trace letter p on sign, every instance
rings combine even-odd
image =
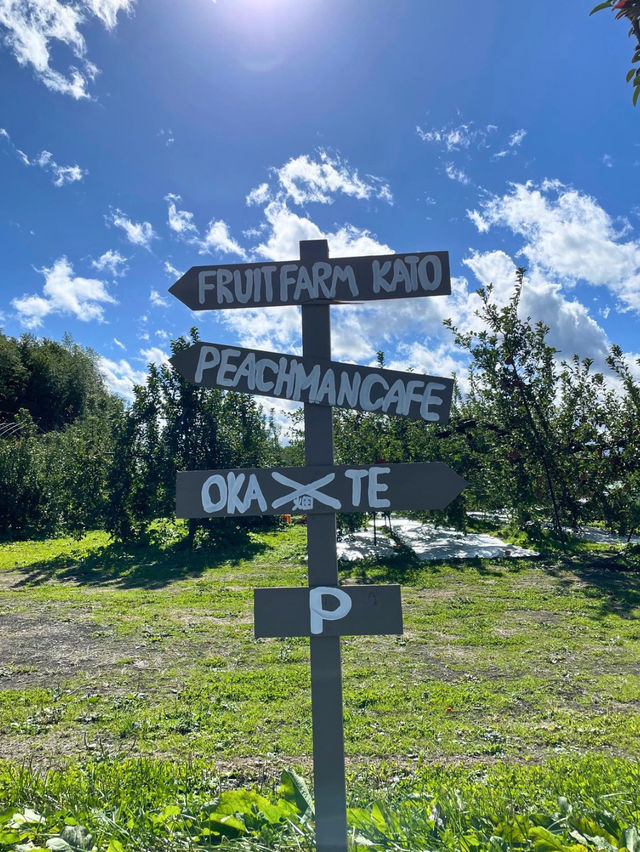
[[[344,618],[350,611],[352,607],[352,602],[350,596],[340,588],[320,586],[309,590],[310,626],[311,635],[318,635],[322,633],[325,620],[332,621],[338,620]],[[338,601],[338,606],[330,610],[325,609],[323,605],[323,597],[332,597]]]

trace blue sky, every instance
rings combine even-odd
[[[462,328],[477,327],[475,289],[493,280],[499,300],[510,296],[516,265],[529,268],[522,309],[551,326],[551,339],[566,358],[576,352],[602,363],[611,342],[638,354],[637,320],[640,309],[640,110],[631,106],[632,88],[624,81],[633,47],[624,24],[605,12],[589,18],[590,2],[430,0],[51,0],[0,0],[0,251],[2,256],[0,326],[10,336],[27,332],[58,339],[66,332],[98,352],[109,386],[126,397],[149,363],[169,355],[169,340],[198,324],[202,339],[295,353],[300,345],[300,320],[296,307],[192,313],[166,290],[189,266],[258,259],[295,260],[299,239],[328,237],[331,256],[449,250],[454,288],[450,297],[332,308],[334,357],[368,365],[383,348],[390,367],[464,376],[464,364],[441,320],[449,316]]]

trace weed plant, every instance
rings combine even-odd
[[[591,852],[597,850],[636,852],[640,849],[640,764],[632,762],[594,756],[569,760],[565,758],[544,765],[453,767],[418,765],[412,772],[391,763],[377,767],[374,772],[349,778],[352,802],[348,812],[350,851],[393,850],[407,852],[446,850],[453,852],[532,850],[539,852]],[[149,850],[202,852],[219,847],[252,850],[313,850],[313,802],[304,781],[294,770],[283,770],[279,786],[234,790],[229,778],[215,774],[204,761],[181,764],[146,759],[120,762],[104,761],[41,773],[27,766],[0,764],[0,800],[4,803],[0,821],[0,849],[59,850],[95,849],[99,852],[145,852]]]

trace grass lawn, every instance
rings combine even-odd
[[[171,527],[159,543],[139,549],[118,547],[97,531],[82,539],[4,543],[0,549],[0,747],[5,767],[28,762],[31,770],[150,758],[181,766],[200,760],[228,784],[270,783],[283,766],[294,766],[309,778],[311,762],[311,727],[308,641],[301,639],[255,640],[252,635],[252,593],[255,586],[306,586],[306,531],[294,525],[271,533],[252,534],[238,549],[183,551]],[[352,796],[364,796],[363,790],[387,789],[439,767],[439,772],[498,772],[500,767],[575,766],[593,758],[632,767],[640,750],[640,580],[636,563],[614,550],[587,544],[562,557],[418,563],[408,553],[389,561],[344,565],[341,582],[397,582],[403,584],[404,636],[350,637],[343,640],[345,743]]]

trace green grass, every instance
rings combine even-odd
[[[592,756],[575,759],[561,758],[546,766],[497,764],[491,767],[431,766],[418,761],[411,771],[388,762],[348,776],[350,850],[450,850],[456,852],[524,850],[580,852],[591,850],[619,850],[636,852],[640,845],[640,765],[628,761]],[[295,773],[284,773],[281,787],[274,781],[256,785],[245,782],[246,791],[235,790],[239,778],[213,773],[205,761],[176,765],[167,761],[141,760],[101,761],[44,773],[0,763],[0,783],[5,809],[0,815],[0,848],[13,848],[16,843],[32,843],[38,849],[60,836],[84,849],[96,848],[104,852],[146,852],[154,850],[203,852],[215,845],[250,850],[313,850],[313,814],[307,810],[303,787]]]
[[[100,751],[113,755],[211,756],[224,763],[268,753],[307,760],[311,751],[308,642],[300,639],[255,640],[252,635],[252,591],[255,586],[305,585],[305,529],[296,527],[247,537],[235,550],[186,552],[170,534],[156,546],[123,549],[96,532],[83,539],[8,544],[0,552],[0,626],[13,627],[16,644],[0,672],[0,722],[4,755],[17,758],[32,757],[55,764]],[[605,551],[591,548],[580,555],[529,560],[472,560],[421,564],[409,557],[342,568],[343,582],[402,582],[405,634],[401,637],[350,637],[343,640],[345,728],[346,751],[349,759],[404,760],[409,753],[433,760],[543,759],[560,753],[592,751],[625,757],[637,754],[640,747],[640,587],[637,574]]]
[[[150,772],[161,792],[163,771],[183,790],[198,788],[202,777],[217,790],[243,783],[269,784],[283,765],[295,765],[308,777],[311,764],[309,645],[304,639],[256,640],[252,634],[253,587],[306,585],[305,529],[298,526],[248,536],[234,547],[188,551],[181,546],[181,528],[164,526],[145,547],[118,547],[97,531],[78,541],[70,539],[2,544],[0,550],[0,742],[5,768],[0,785],[0,810],[32,807],[44,814],[47,798],[37,794],[38,772],[53,771],[47,783],[66,784],[65,802],[47,820],[74,813],[85,766],[125,780],[125,773]],[[500,823],[487,816],[486,778],[493,777],[494,814],[507,813],[508,771],[516,771],[530,810],[536,802],[535,773],[552,773],[560,765],[567,767],[566,790],[584,781],[583,795],[627,796],[640,744],[640,583],[636,556],[574,541],[566,557],[550,551],[538,559],[419,562],[406,553],[390,561],[368,561],[340,568],[342,582],[400,582],[403,587],[404,636],[347,637],[343,641],[345,744],[353,805],[367,804],[367,794],[389,802],[396,793],[411,797],[410,784],[440,784],[438,798],[452,809],[451,777],[469,792],[469,814],[483,812],[496,838]],[[463,849],[460,838],[474,829],[470,822],[450,839],[436,839],[422,817],[419,848]],[[144,847],[146,827],[128,841],[120,828],[113,834],[85,815],[96,838],[116,837],[127,848],[197,848],[186,845]],[[404,848],[401,828],[386,826],[399,843],[378,848]],[[151,810],[184,799],[163,793]],[[530,848],[492,845],[481,831],[482,843],[469,849]],[[22,792],[9,780],[18,765],[28,767],[20,773]],[[559,775],[552,795],[563,796]],[[308,842],[294,831],[290,843]],[[618,828],[633,815],[625,810]]]

